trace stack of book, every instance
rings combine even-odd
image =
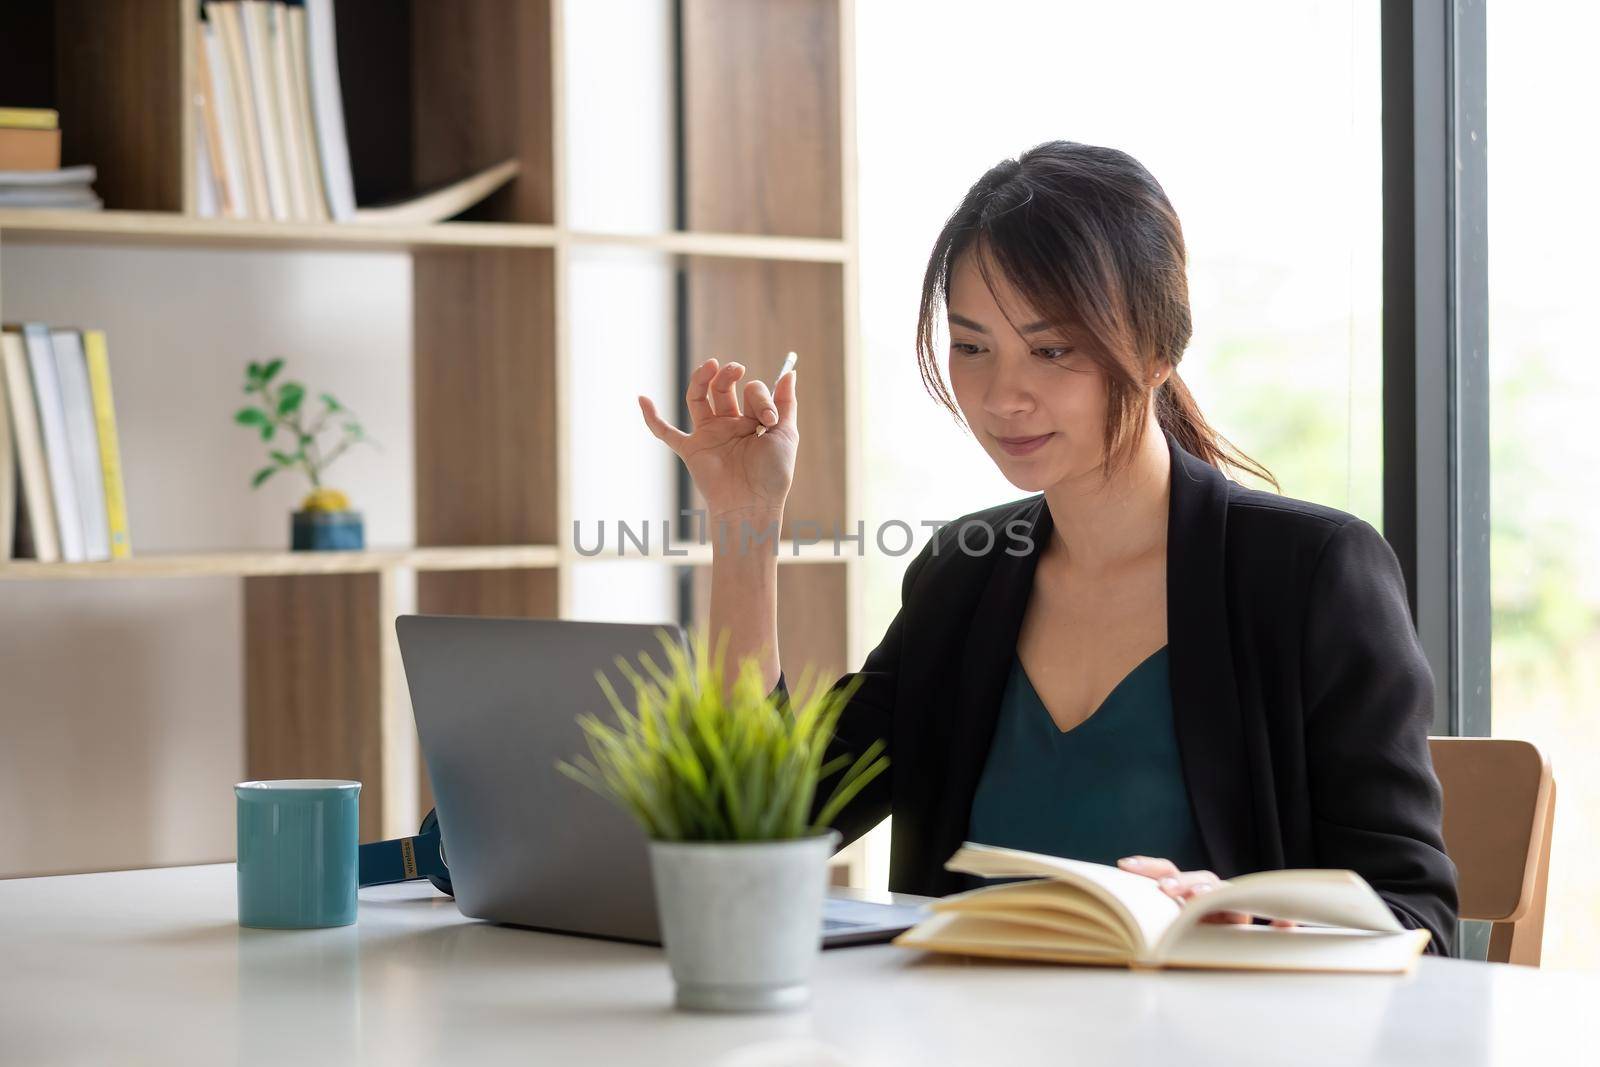
[[[503,162],[430,194],[393,205],[359,208],[356,204],[338,68],[333,0],[207,0],[203,6],[204,20],[196,37],[195,77],[198,141],[196,154],[197,210],[202,217],[308,222],[317,221],[415,223],[438,221],[459,213],[513,178],[520,168],[515,160]]]
[[[0,208],[38,208],[68,210],[93,210],[103,206],[91,188],[96,175],[93,166],[60,167],[61,137],[58,112],[52,109],[0,107]]]
[[[39,323],[0,330],[0,560],[11,557],[74,562],[128,558],[131,553],[105,334],[98,330],[52,329]]]

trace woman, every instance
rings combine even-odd
[[[879,737],[887,743],[892,765],[835,822],[848,842],[893,812],[891,888],[939,896],[968,886],[942,864],[967,839],[1110,863],[1150,876],[1183,901],[1238,873],[1290,867],[1354,868],[1381,894],[1403,925],[1432,932],[1431,951],[1447,952],[1456,914],[1455,869],[1443,851],[1440,791],[1427,750],[1434,684],[1411,620],[1395,554],[1370,524],[1336,509],[1243,487],[1223,476],[1221,464],[1272,477],[1211,430],[1176,371],[1191,334],[1182,228],[1162,188],[1140,164],[1121,151],[1056,141],[999,164],[978,180],[940,234],[927,267],[918,325],[918,361],[926,388],[963,421],[1010,482],[1033,496],[971,514],[942,528],[904,572],[901,610],[859,673],[862,681],[841,720],[837,750],[859,752]],[[781,518],[797,448],[797,375],[739,386],[743,365],[706,360],[694,370],[687,391],[692,433],[667,425],[641,396],[646,425],[685,461],[715,521],[763,528]],[[784,687],[777,651],[776,559],[731,544],[712,556],[711,633],[730,632],[728,666],[755,655],[771,685]],[[941,304],[948,322],[950,394],[939,374],[934,332]]]

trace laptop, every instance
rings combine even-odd
[[[615,657],[636,665],[642,652],[663,663],[661,630],[687,652],[686,633],[676,624],[630,624],[560,620],[408,615],[396,619],[399,644],[457,906],[465,916],[547,931],[657,944],[660,938],[645,834],[623,810],[558,771],[556,763],[588,751],[576,716],[594,712],[608,721],[614,714],[594,676],[603,669],[624,699],[630,692]],[[824,947],[887,941],[923,918],[922,898],[829,890],[822,933]]]

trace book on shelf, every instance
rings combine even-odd
[[[1429,939],[1428,931],[1403,929],[1385,903],[1360,876],[1349,870],[1281,870],[1240,875],[1181,905],[1166,895],[1152,879],[1110,866],[967,842],[946,865],[947,869],[990,879],[1024,879],[983,886],[933,902],[932,915],[894,940],[896,945],[929,951],[1022,960],[1147,968],[1403,973],[1412,969]],[[1302,924],[1290,928],[1202,922],[1213,911],[1235,911]]]
[[[227,85],[225,105],[229,109],[222,113],[221,137],[234,139],[233,144],[241,161],[244,179],[241,185],[242,218],[271,218],[272,208],[268,193],[266,168],[261,152],[261,135],[257,123],[257,110],[245,52],[241,9],[237,3],[208,2],[204,8],[205,20],[203,33],[214,36],[218,44],[216,54],[208,53],[208,58],[222,60],[213,67],[221,70]]]
[[[324,221],[327,215],[319,211],[319,198],[310,181],[312,163],[306,156],[313,139],[303,124],[310,112],[301,110],[297,88],[304,78],[304,72],[296,67],[297,53],[293,43],[295,15],[302,21],[305,13],[301,7],[271,3],[262,5],[268,13],[277,111],[292,218],[299,220]]]
[[[7,394],[6,377],[3,366],[0,366],[0,562],[10,559],[13,552],[13,540],[12,532],[18,506],[17,499],[18,463],[13,439]]]
[[[19,480],[16,513],[16,555],[48,562],[59,561],[61,555],[42,434],[35,405],[31,371],[21,333],[8,327],[0,335],[0,359],[3,363],[7,403]],[[8,528],[4,538],[9,542],[13,536]]]
[[[53,109],[0,107],[0,180],[9,172],[50,172],[60,169],[61,137],[58,112]]]
[[[362,207],[356,203],[338,64],[334,0],[206,0],[196,44],[193,97],[199,151],[195,152],[196,206],[201,216],[304,222],[332,221],[395,225],[439,222],[461,213],[514,178],[520,169],[514,160],[491,165],[458,180],[399,201]]]
[[[353,218],[356,207],[352,172],[345,127],[341,85],[337,60],[337,44],[333,0],[306,0],[306,39],[303,51],[308,77],[308,89],[324,189],[331,217],[339,222]]]
[[[79,186],[61,186],[57,187],[30,185],[11,186],[5,181],[12,172],[0,173],[0,209],[18,208],[48,210],[100,210],[104,204],[91,189]]]
[[[231,103],[225,82],[220,82],[216,54],[218,44],[214,27],[202,22],[195,35],[195,83],[193,96],[197,117],[197,164],[201,169],[198,191],[202,203],[197,212],[204,217],[243,218],[238,199],[243,175],[236,142],[223,134],[224,124],[232,124]]]
[[[18,487],[13,508],[1,510],[0,534],[18,557],[49,561],[79,562],[126,558],[131,555],[106,341],[102,331],[57,329],[31,322],[20,327],[7,326],[0,334],[0,355],[3,359],[3,402],[11,431],[9,437]]]
[[[0,128],[43,130],[59,130],[59,113],[55,109],[11,107],[0,106]]]
[[[424,224],[442,221],[462,212],[510,181],[521,171],[518,160],[507,160],[468,177],[414,197],[391,204],[357,208],[351,221],[360,224],[381,225]]]
[[[104,331],[91,329],[83,331],[83,344],[95,421],[97,443],[99,451],[110,559],[129,559],[132,553],[121,464],[120,447],[114,408],[108,348]]]
[[[279,115],[276,69],[272,55],[273,5],[264,0],[235,0],[239,10],[246,69],[259,137],[271,217],[279,222],[296,218],[290,198],[283,132]]]
[[[50,331],[51,345],[56,364],[61,393],[71,478],[83,532],[83,559],[97,561],[111,558],[96,420],[81,335],[76,330],[58,330]]]
[[[67,441],[66,418],[58,370],[49,328],[39,323],[28,323],[21,328],[33,384],[33,398],[38,411],[50,488],[62,559],[68,562],[86,561],[82,519],[72,476],[71,457]]]
[[[196,127],[196,161],[197,175],[195,209],[197,215],[202,218],[231,217],[225,206],[226,189],[217,173],[215,161],[212,157],[210,138],[204,124]]]
[[[61,134],[58,113],[55,109],[0,107],[0,172],[23,172],[54,171],[60,169]]]
[[[61,132],[56,129],[12,128],[0,126],[0,172],[56,171],[60,165]]]
[[[284,106],[292,112],[298,162],[297,177],[309,218],[315,221],[329,221],[331,216],[322,178],[322,169],[310,98],[310,80],[307,49],[307,18],[305,8],[297,3],[284,7],[280,51],[282,55],[281,67],[287,97]]]

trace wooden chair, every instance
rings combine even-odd
[[[1493,922],[1487,956],[1489,961],[1539,966],[1555,802],[1555,783],[1547,757],[1530,742],[1506,739],[1437,737],[1430,739],[1431,758],[1444,792],[1443,832],[1448,853],[1457,866],[1461,918]]]

